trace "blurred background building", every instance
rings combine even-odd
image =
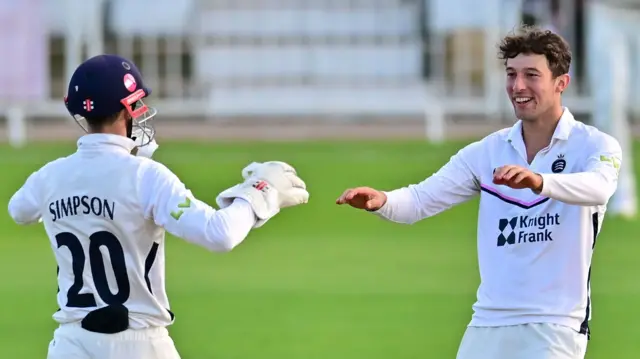
[[[587,359],[638,359],[640,350],[639,331],[628,310],[640,302],[638,222],[611,218],[613,213],[633,216],[637,212],[631,132],[640,133],[628,115],[640,113],[640,7],[636,0],[0,0],[0,195],[7,201],[33,171],[56,157],[69,155],[82,131],[67,113],[62,101],[70,74],[83,59],[106,51],[134,59],[153,91],[149,103],[159,109],[155,120],[160,148],[154,157],[176,173],[200,200],[214,205],[217,193],[240,180],[240,169],[253,161],[284,160],[295,166],[308,185],[312,200],[300,209],[287,210],[229,254],[220,257],[167,235],[167,284],[178,319],[171,332],[184,358],[298,359],[303,358],[454,358],[479,283],[476,235],[477,202],[464,204],[414,226],[400,226],[334,205],[334,200],[346,187],[368,185],[387,190],[424,180],[461,148],[461,142],[428,143],[462,136],[467,142],[516,122],[505,92],[504,65],[496,59],[498,41],[521,22],[545,26],[562,34],[573,46],[572,83],[562,98],[574,114],[617,136],[625,155],[614,201],[610,201],[593,260],[594,335]],[[10,219],[5,208],[0,218],[0,269],[3,275],[0,299],[6,324],[0,330],[0,345],[4,358],[44,358],[55,325],[50,316],[56,309],[55,262],[41,226],[18,227]],[[264,143],[269,139],[292,139],[300,141]]]
[[[433,101],[447,114],[484,114],[494,119],[507,105],[502,92],[502,68],[495,58],[495,42],[520,22],[541,24],[559,31],[572,42],[576,56],[574,71],[578,78],[569,97],[577,112],[588,112],[583,96],[583,23],[582,0],[181,0],[1,0],[0,5],[0,46],[4,51],[0,71],[0,102],[4,107],[21,100],[28,103],[27,112],[36,117],[64,114],[61,102],[70,73],[84,58],[103,52],[114,53],[133,58],[154,90],[154,99],[164,115],[201,117],[224,116],[408,115],[420,116]]]
[[[513,121],[510,105],[503,91],[503,66],[496,58],[496,42],[522,22],[544,26],[560,33],[571,43],[574,52],[573,83],[565,97],[565,103],[577,115],[587,118],[593,110],[586,69],[586,0],[113,0],[0,0],[0,47],[2,51],[0,74],[0,111],[9,121],[12,137],[21,138],[26,130],[19,125],[26,121],[67,119],[62,101],[71,72],[86,57],[105,52],[133,58],[154,91],[151,102],[160,110],[159,121],[249,118],[254,121],[328,119],[343,121],[374,118],[386,121],[412,121],[426,125],[425,133],[433,139],[443,138],[446,126],[458,120],[499,126]]]

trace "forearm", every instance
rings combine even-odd
[[[605,205],[616,189],[616,182],[615,178],[609,178],[606,174],[599,172],[579,172],[581,173],[561,174],[541,174],[543,181],[542,189],[540,195],[569,204],[577,205],[590,206]]]
[[[252,208],[248,202],[240,199],[235,200],[231,205],[218,211],[206,203],[196,199],[180,180],[166,166],[154,161],[147,161],[145,166],[141,167],[138,186],[138,192],[140,204],[147,219],[152,219],[155,224],[163,228],[169,233],[184,240],[204,247],[212,251],[221,252],[228,252],[244,240],[256,222],[256,217]]]
[[[391,191],[385,193],[387,197],[386,203],[377,211],[373,212],[377,215],[392,222],[407,224],[412,224],[424,218],[413,186],[409,186]]]
[[[215,210],[207,205],[203,206],[198,206],[198,210],[186,212],[179,220],[179,233],[174,234],[188,241],[202,246],[212,251],[219,252],[227,252],[233,249],[244,240],[256,222],[256,218],[252,208],[249,203],[241,199],[236,199],[232,205],[220,210]]]
[[[388,192],[385,192],[387,199],[386,203],[375,213],[381,217],[394,222],[408,224],[412,224],[421,220],[435,215],[457,204],[467,201],[478,193],[477,186],[473,176],[469,176],[463,171],[453,171],[447,167],[422,182]]]

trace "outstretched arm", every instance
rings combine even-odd
[[[244,169],[244,182],[218,194],[217,201],[221,208],[217,210],[197,199],[171,171],[161,164],[148,160],[142,170],[138,190],[145,216],[164,228],[169,232],[188,241],[205,247],[213,251],[226,252],[232,249],[244,240],[252,228],[259,228],[283,208],[306,203],[309,197],[305,183],[297,176],[294,168],[283,162],[272,161],[264,163],[254,163]]]
[[[146,217],[152,220],[170,233],[187,241],[204,247],[212,251],[221,252],[230,251],[244,240],[256,222],[256,217],[250,204],[242,199],[236,199],[233,204],[220,211],[197,199],[185,186],[174,173],[164,166],[156,162],[149,161],[142,170],[138,187],[139,197]]]
[[[450,161],[434,174],[418,184],[414,184],[385,193],[387,198],[386,203],[375,213],[384,218],[395,222],[411,224],[428,217],[433,216],[457,204],[467,201],[479,193],[479,185],[472,167],[474,152],[479,150],[480,143],[476,142],[462,149],[455,155],[451,157]]]
[[[383,192],[367,187],[361,187],[347,190],[335,203],[340,204],[348,204],[356,208],[368,210],[385,219],[400,223],[412,224],[420,220],[437,214],[455,205],[470,199],[479,193],[479,184],[474,169],[474,164],[481,148],[481,142],[476,142],[467,146],[451,157],[450,161],[434,174],[422,182],[387,192]]]

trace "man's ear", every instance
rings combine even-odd
[[[569,84],[571,79],[569,74],[565,74],[558,76],[556,79],[556,92],[561,93],[565,91]]]

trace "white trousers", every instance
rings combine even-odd
[[[497,327],[468,327],[461,342],[456,359],[584,359],[586,352],[588,337],[568,327],[554,324],[542,323]]]
[[[54,339],[50,342],[47,359],[181,359],[165,327],[137,330],[128,330],[115,334],[106,334],[94,333],[83,329],[79,323],[61,324],[54,332]]]

